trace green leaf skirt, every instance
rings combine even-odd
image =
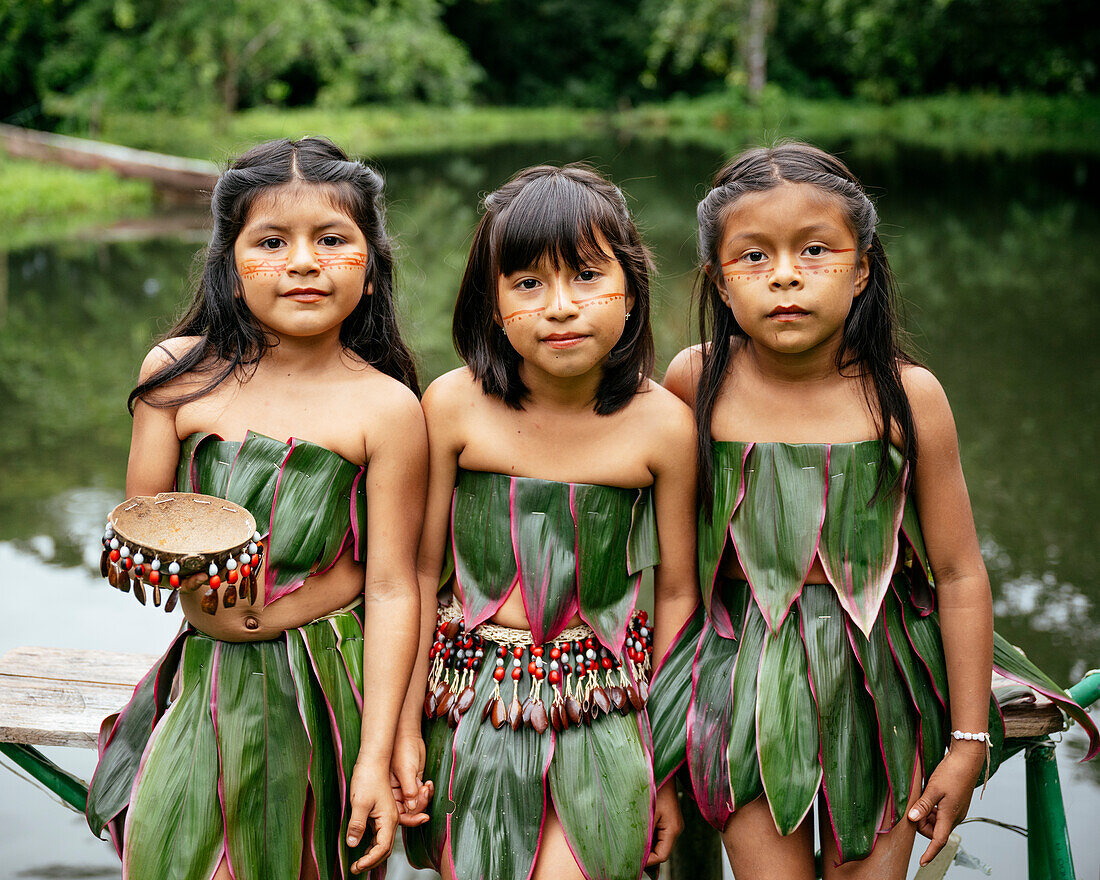
[[[589,880],[639,880],[651,845],[654,795],[651,739],[646,714],[629,706],[584,712],[581,720],[561,729],[559,724],[495,723],[491,709],[541,693],[548,702],[555,692],[533,674],[537,665],[520,663],[514,647],[483,636],[495,628],[481,625],[470,632],[487,663],[463,677],[449,699],[457,699],[468,683],[473,687],[461,712],[431,703],[433,717],[423,722],[427,753],[425,776],[436,784],[428,824],[404,831],[406,855],[414,866],[439,870],[446,860],[456,880],[523,880],[532,874],[539,848],[549,797],[577,864]],[[628,670],[632,686],[639,687],[630,660],[621,657],[612,674],[605,666],[599,680]],[[499,655],[508,662],[508,676],[495,679],[493,659]]]
[[[100,761],[90,786],[87,814],[89,825],[97,835],[107,828],[121,856],[125,880],[180,878],[207,880],[224,857],[238,880],[298,880],[304,864],[316,865],[319,878],[345,878],[361,847],[351,850],[345,842],[350,809],[348,787],[359,747],[362,697],[362,622],[358,610],[344,610],[292,630],[271,641],[225,643],[188,627],[139,684],[126,708],[105,720],[100,731]]]

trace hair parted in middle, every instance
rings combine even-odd
[[[620,189],[585,163],[562,166],[537,166],[522,171],[483,200],[484,213],[474,234],[470,255],[457,298],[453,322],[453,338],[458,353],[481,383],[484,392],[519,410],[528,391],[519,374],[520,357],[503,333],[497,294],[499,277],[547,262],[556,270],[563,266],[578,270],[606,258],[601,238],[625,273],[626,293],[634,299],[623,334],[607,357],[595,401],[596,414],[612,414],[626,405],[653,371],[655,355],[649,319],[651,258],[639,235]]]

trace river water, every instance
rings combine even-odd
[[[856,143],[842,146],[849,163],[878,199],[884,241],[901,284],[913,346],[944,384],[955,412],[966,474],[994,594],[998,629],[1061,682],[1069,684],[1100,663],[1100,595],[1097,517],[1100,481],[1094,461],[1100,433],[1100,360],[1095,347],[1100,308],[1100,215],[1096,208],[1100,163],[1085,157],[969,158]],[[0,242],[0,653],[20,644],[160,652],[180,621],[106,588],[95,569],[104,514],[122,498],[130,423],[124,401],[144,353],[187,298],[207,224],[204,213],[174,212],[87,231],[45,244],[5,252]],[[387,179],[390,228],[399,241],[399,287],[408,338],[419,355],[423,381],[457,364],[449,336],[450,311],[477,214],[477,199],[526,164],[587,159],[610,173],[626,192],[658,263],[654,311],[659,370],[692,337],[688,315],[694,253],[694,205],[722,158],[711,151],[661,143],[578,141],[393,160],[381,163]],[[0,773],[0,877],[41,878],[118,877],[118,864],[110,848],[92,838],[82,820],[9,773]],[[1072,729],[1057,749],[1078,877],[1096,877],[1100,859],[1095,823],[1100,811],[1100,765],[1079,765],[1084,738]],[[1024,838],[988,824],[963,826],[963,848],[992,867],[995,877],[1024,877],[1026,861]],[[1025,824],[1023,760],[1015,757],[996,775],[970,815]],[[54,748],[50,757],[87,778],[94,764],[91,752]],[[411,876],[395,863],[395,877]],[[971,876],[958,866],[950,876]]]

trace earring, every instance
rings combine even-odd
[[[625,314],[625,319],[628,321],[631,315],[631,312],[627,311]]]

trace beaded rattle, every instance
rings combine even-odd
[[[166,613],[174,610],[180,591],[192,592],[206,586],[199,605],[208,615],[217,613],[220,590],[222,606],[232,608],[240,598],[254,604],[257,597],[257,577],[264,551],[254,517],[244,507],[216,496],[174,492],[129,498],[110,512],[103,536],[100,572],[114,588],[132,593],[142,605],[146,604],[146,584],[150,591],[153,605],[160,608],[162,588],[170,592],[164,604]],[[197,574],[206,574],[206,582],[186,583]]]

